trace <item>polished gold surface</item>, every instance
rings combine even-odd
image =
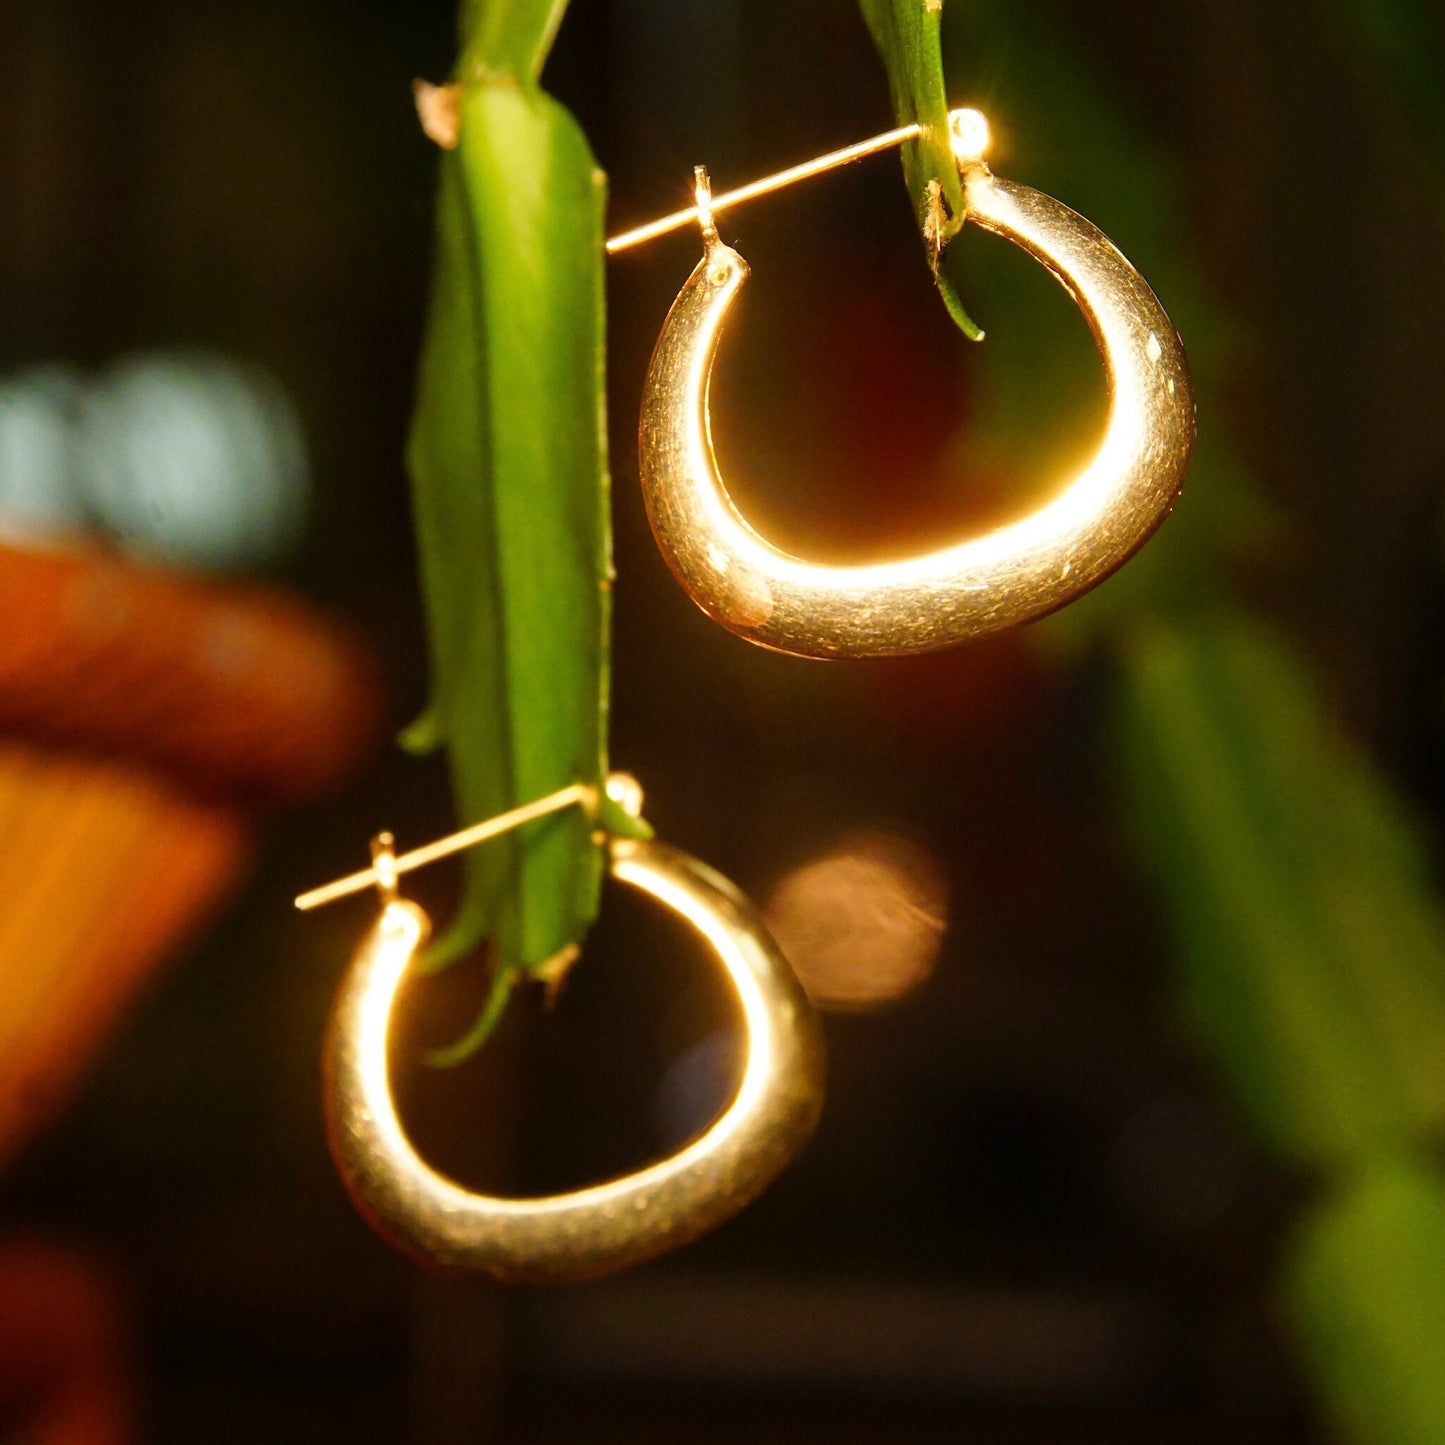
[[[727,316],[749,273],[745,260],[722,242],[713,240],[668,315],[649,367],[640,427],[640,468],[645,505],[661,550],[683,587],[705,612],[741,636],[775,650],[817,658],[878,657],[932,651],[1005,629],[1059,609],[1107,577],[1143,544],[1167,514],[1185,480],[1195,434],[1194,399],[1184,350],[1168,317],[1146,282],[1102,232],[1064,205],[1028,187],[997,178],[967,150],[986,142],[986,130],[956,130],[969,221],[1012,242],[1051,270],[1079,306],[1094,335],[1107,376],[1110,400],[1105,436],[1090,461],[1047,503],[1019,522],[921,556],[877,564],[838,567],[811,563],[769,544],[740,514],[720,476],[709,433],[709,391],[715,354]]]
[[[625,1177],[567,1194],[513,1200],[474,1193],[432,1170],[412,1149],[395,1111],[386,1065],[392,1008],[405,971],[428,932],[425,914],[409,901],[389,901],[349,967],[332,1014],[325,1054],[327,1124],[338,1169],[357,1205],[382,1234],[409,1253],[447,1268],[479,1270],[506,1280],[562,1281],[586,1278],[632,1265],[684,1244],[733,1215],[761,1192],[801,1148],[816,1124],[822,1100],[822,1045],[814,1013],[790,969],[746,899],[725,879],[693,858],[659,843],[614,839],[609,844],[611,873],[678,914],[700,933],[728,977],[740,1007],[747,1055],[736,1096],[706,1132],[673,1155]]]

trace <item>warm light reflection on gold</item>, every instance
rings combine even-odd
[[[916,842],[889,832],[866,832],[846,838],[823,854],[790,871],[776,886],[764,911],[765,920],[815,1004],[825,1009],[856,1010],[875,1008],[899,1000],[920,985],[934,969],[948,921],[946,885],[939,863]]]
[[[991,131],[987,119],[980,111],[970,108],[960,108],[949,113],[950,144],[955,158],[962,164],[977,162],[985,156],[991,144]]]
[[[353,960],[333,1012],[326,1053],[328,1126],[338,1167],[359,1208],[393,1243],[443,1266],[481,1270],[505,1279],[558,1280],[584,1278],[641,1261],[683,1244],[729,1217],[759,1194],[807,1140],[822,1105],[822,1053],[815,1018],[788,966],[750,905],[726,880],[691,857],[654,842],[612,840],[609,845],[612,874],[680,915],[703,936],[728,978],[742,1010],[746,1060],[738,1093],[707,1132],[668,1158],[620,1179],[578,1191],[539,1199],[506,1199],[473,1193],[433,1171],[411,1148],[395,1111],[387,1070],[387,1041],[392,1011],[406,968],[425,937],[426,916],[411,902],[390,902]]]
[[[886,656],[934,650],[1034,619],[1066,604],[1102,580],[1141,546],[1167,513],[1184,481],[1194,440],[1194,404],[1185,354],[1170,321],[1144,280],[1102,233],[1067,207],[1036,190],[994,177],[981,163],[963,170],[968,220],[1017,244],[1054,273],[1081,309],[1095,337],[1110,387],[1109,413],[1103,439],[1092,459],[1063,485],[1055,499],[1016,523],[924,555],[881,564],[827,567],[792,556],[762,538],[738,511],[719,473],[710,435],[709,390],[721,329],[749,270],[739,253],[713,241],[669,313],[651,362],[639,431],[644,501],[659,545],[680,582],[703,610],[751,642],[814,658]]]

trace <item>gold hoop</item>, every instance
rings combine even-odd
[[[1022,248],[1057,276],[1087,319],[1100,353],[1110,390],[1109,424],[1097,453],[1054,499],[1017,523],[929,554],[890,563],[838,567],[810,563],[770,545],[739,513],[719,473],[710,435],[709,394],[714,359],[726,317],[750,270],[739,253],[712,240],[667,317],[648,370],[640,426],[640,468],[644,501],[658,544],[681,585],[704,611],[743,638],[775,650],[819,659],[880,657],[936,650],[1038,618],[1065,605],[1107,577],[1142,545],[1165,517],[1184,483],[1195,435],[1194,399],[1187,363],[1177,332],[1146,282],[1102,232],[1062,203],[1025,186],[995,177],[979,160],[961,164],[968,219]]]
[[[638,1263],[682,1245],[730,1217],[760,1194],[801,1148],[817,1123],[822,1101],[822,1044],[814,1013],[782,955],[747,900],[727,880],[692,857],[656,842],[613,839],[608,843],[611,874],[676,912],[703,936],[727,975],[741,1007],[748,1056],[733,1102],[703,1134],[669,1157],[622,1178],[566,1194],[532,1199],[504,1199],[470,1192],[431,1169],[413,1150],[398,1120],[388,1079],[387,1046],[392,1009],[403,976],[429,930],[425,913],[411,901],[389,901],[349,966],[332,1013],[325,1054],[327,1124],[333,1155],[342,1178],[361,1212],[393,1243],[432,1264],[484,1271],[502,1280],[561,1281],[587,1278]]]

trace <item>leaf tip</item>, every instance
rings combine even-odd
[[[439,715],[434,709],[429,709],[400,731],[396,736],[397,745],[404,751],[415,756],[422,756],[437,750],[444,740],[444,732]]]
[[[433,1068],[452,1068],[464,1062],[478,1051],[492,1035],[504,1014],[512,993],[515,975],[511,969],[499,969],[493,980],[486,1000],[476,1020],[466,1033],[449,1045],[427,1050],[423,1057],[426,1064]]]

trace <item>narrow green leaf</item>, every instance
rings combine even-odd
[[[463,0],[459,18],[461,57],[456,77],[461,80],[506,76],[528,84],[537,83],[569,0]]]
[[[1140,628],[1123,651],[1119,729],[1126,815],[1138,847],[1166,902],[1188,1006],[1244,1106],[1268,1139],[1287,1157],[1315,1162],[1357,1159],[1436,1138],[1445,1126],[1445,925],[1430,889],[1428,864],[1417,832],[1368,761],[1339,738],[1301,661],[1283,641],[1256,625],[1233,619]]]
[[[430,1050],[425,1059],[432,1067],[443,1068],[453,1067],[469,1058],[485,1043],[500,1021],[510,1000],[518,974],[515,970],[499,969],[494,971],[483,1006],[466,1032],[446,1046]]]
[[[888,74],[898,125],[920,124],[922,135],[902,148],[905,177],[936,282],[951,317],[970,339],[981,340],[983,333],[968,316],[956,291],[937,262],[942,250],[964,225],[964,197],[958,168],[952,152],[948,124],[948,104],[940,47],[943,0],[859,0],[861,10]]]
[[[603,178],[573,117],[540,90],[510,81],[471,80],[461,86],[459,145],[442,157],[434,294],[409,453],[433,668],[432,703],[404,740],[413,746],[447,746],[460,821],[471,823],[580,780],[600,786],[604,775],[610,561],[603,419]],[[570,809],[467,854],[465,893],[457,917],[428,957],[438,967],[492,938],[498,980],[475,1043],[500,1013],[514,971],[537,969],[581,938],[596,912],[603,863],[590,818]],[[488,23],[524,9],[499,6],[484,12]]]
[[[957,289],[945,270],[938,266],[935,271],[935,283],[950,317],[970,340],[983,341],[985,333],[972,319],[967,312]]]
[[[1358,1445],[1436,1445],[1445,1438],[1445,1176],[1429,1161],[1373,1161],[1308,1216],[1287,1250],[1283,1275],[1283,1303],[1306,1364],[1345,1440]]]

